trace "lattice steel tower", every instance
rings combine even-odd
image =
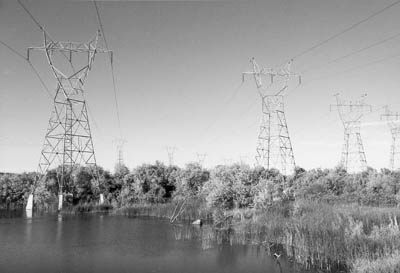
[[[165,148],[167,149],[166,150],[168,155],[169,162],[169,166],[173,166],[174,164],[174,157],[175,151],[178,149],[174,146],[169,146]]]
[[[124,166],[123,153],[123,147],[124,145],[127,141],[124,139],[115,139],[114,142],[116,146],[117,152],[117,167],[120,168],[123,166]]]
[[[54,105],[49,121],[47,130],[39,162],[39,172],[44,176],[51,167],[61,166],[62,170],[61,178],[59,182],[59,210],[62,206],[62,200],[63,188],[65,181],[65,171],[75,165],[80,164],[88,166],[92,166],[95,172],[94,176],[98,179],[96,160],[94,148],[89,121],[83,86],[88,74],[92,67],[96,53],[111,53],[111,51],[103,49],[99,46],[99,38],[100,32],[97,32],[94,38],[87,43],[81,42],[61,42],[52,40],[47,33],[43,30],[44,41],[42,47],[32,47],[28,48],[28,61],[31,50],[35,50],[44,51],[49,65],[56,80],[57,84],[53,101]]]
[[[207,154],[205,153],[196,153],[197,159],[198,159],[197,161],[199,165],[203,167],[203,165],[207,156]]]
[[[385,113],[381,115],[381,119],[385,119],[389,127],[392,136],[392,140],[390,152],[390,157],[389,166],[391,170],[396,170],[400,169],[400,115],[398,112],[394,113],[395,112],[390,111],[388,106],[386,106],[385,109]]]
[[[297,77],[299,85],[301,82],[301,77],[291,71],[291,67],[292,61],[289,61],[285,67],[279,70],[260,68],[253,57],[250,61],[253,69],[252,72],[243,72],[243,82],[246,75],[253,75],[257,89],[262,101],[262,116],[258,138],[258,142],[256,152],[256,165],[265,167],[266,169],[270,169],[274,168],[279,170],[282,174],[287,175],[293,173],[295,168],[295,160],[284,110],[284,98],[292,79]],[[267,86],[263,86],[262,77],[269,77],[269,83]]]
[[[364,171],[367,167],[367,163],[360,131],[361,127],[361,121],[366,111],[371,112],[373,107],[364,102],[366,95],[362,95],[360,99],[353,102],[351,101],[347,102],[340,98],[339,94],[336,94],[336,104],[330,106],[331,112],[334,106],[338,112],[344,128],[344,141],[342,149],[342,153],[340,162],[340,166],[351,173]]]

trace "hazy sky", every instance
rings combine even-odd
[[[98,2],[109,46],[114,52],[115,71],[123,137],[127,140],[124,150],[125,164],[131,168],[145,162],[168,161],[166,146],[176,146],[175,161],[179,166],[196,159],[196,153],[208,153],[205,166],[212,166],[229,159],[237,161],[246,156],[249,163],[253,164],[261,114],[261,103],[253,80],[249,79],[241,86],[241,72],[251,70],[249,59],[254,56],[261,66],[270,67],[280,64],[299,53],[390,4],[394,0],[338,0],[332,1],[310,0],[279,0],[273,1],[226,1],[222,2],[204,1],[124,1]],[[332,94],[340,92],[344,98],[355,98],[364,93],[369,93],[366,101],[374,106],[374,112],[365,116],[362,134],[368,165],[377,168],[388,167],[391,136],[386,125],[378,121],[382,105],[389,104],[393,110],[400,110],[400,36],[352,56],[333,62],[337,58],[399,33],[400,17],[399,4],[299,58],[294,61],[293,69],[302,74],[303,84],[286,97],[286,116],[297,165],[307,169],[319,167],[334,167],[340,159],[343,136],[343,128],[337,113],[329,111],[329,105],[336,102]],[[20,172],[36,170],[52,104],[40,83],[26,62],[0,44],[0,171]],[[90,111],[93,138],[98,164],[112,170],[117,156],[113,139],[119,137],[109,64],[105,56],[97,55],[93,68],[85,84],[87,101]],[[22,1],[56,41],[88,41],[98,29],[96,13],[92,2],[80,1]],[[41,33],[16,1],[0,0],[0,39],[24,55],[28,46],[39,46],[43,42]],[[56,84],[43,54],[37,51],[31,59],[53,93]]]

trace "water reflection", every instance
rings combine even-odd
[[[61,241],[62,231],[63,217],[61,213],[60,212],[57,216],[57,221],[56,238],[56,242],[60,242]]]
[[[25,213],[26,220],[25,231],[26,244],[29,245],[31,244],[32,234],[32,223],[33,211],[31,210],[26,210]]]
[[[33,214],[31,218],[25,217],[0,219],[0,272],[24,272],[29,268],[29,273],[42,272],[94,272],[98,273],[107,272],[142,272],[146,273],[155,272],[171,273],[180,272],[207,273],[211,272],[250,273],[269,272],[274,273],[293,272],[290,264],[284,259],[279,261],[279,265],[262,247],[257,246],[235,245],[234,235],[235,231],[231,229],[216,230],[211,226],[195,226],[184,224],[172,225],[167,221],[158,219],[140,218],[129,218],[121,216],[97,215]]]
[[[25,215],[27,219],[31,219],[33,215],[33,210],[25,210]]]

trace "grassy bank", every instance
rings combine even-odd
[[[231,211],[234,216],[228,224],[233,230],[234,241],[240,243],[248,243],[263,244],[272,252],[280,252],[292,260],[302,264],[308,269],[315,268],[335,272],[339,270],[357,272],[397,272],[398,264],[391,262],[399,255],[400,243],[400,232],[398,224],[400,217],[400,210],[396,208],[387,208],[365,207],[354,205],[331,205],[319,202],[300,201],[289,204],[281,204],[262,211],[253,211],[251,217],[241,217],[247,211]],[[391,270],[387,271],[377,271],[377,264],[383,264]]]
[[[234,209],[230,210],[210,209],[200,202],[194,202],[188,205],[176,221],[192,221],[200,218],[209,223],[200,230],[185,226],[176,229],[176,238],[200,237],[204,248],[212,247],[222,243],[235,244],[251,244],[263,246],[271,255],[275,253],[281,254],[291,261],[302,265],[306,269],[322,270],[328,272],[360,272],[364,273],[389,272],[398,272],[399,266],[400,232],[398,224],[400,217],[400,210],[396,208],[370,207],[355,205],[333,205],[321,202],[300,200],[295,202],[277,203],[264,209]],[[142,204],[116,209],[115,213],[130,216],[148,216],[170,218],[176,208],[177,203],[166,203],[149,205]]]
[[[134,204],[127,206],[121,207],[114,210],[115,214],[125,215],[129,217],[146,216],[172,219],[174,215],[178,215],[178,210],[181,208],[182,202],[167,202],[169,203],[148,204],[144,203],[140,204]],[[177,221],[183,221],[190,222],[198,219],[202,219],[203,221],[211,223],[213,214],[212,210],[207,208],[204,203],[197,201],[193,201],[185,204],[184,208],[177,218]]]

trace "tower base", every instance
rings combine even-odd
[[[26,210],[32,210],[33,208],[33,194],[29,194],[27,203],[26,208]]]
[[[63,206],[63,194],[59,194],[58,198],[59,196],[58,203],[58,211],[62,210]]]
[[[100,194],[99,205],[103,205],[104,203],[104,194]]]

